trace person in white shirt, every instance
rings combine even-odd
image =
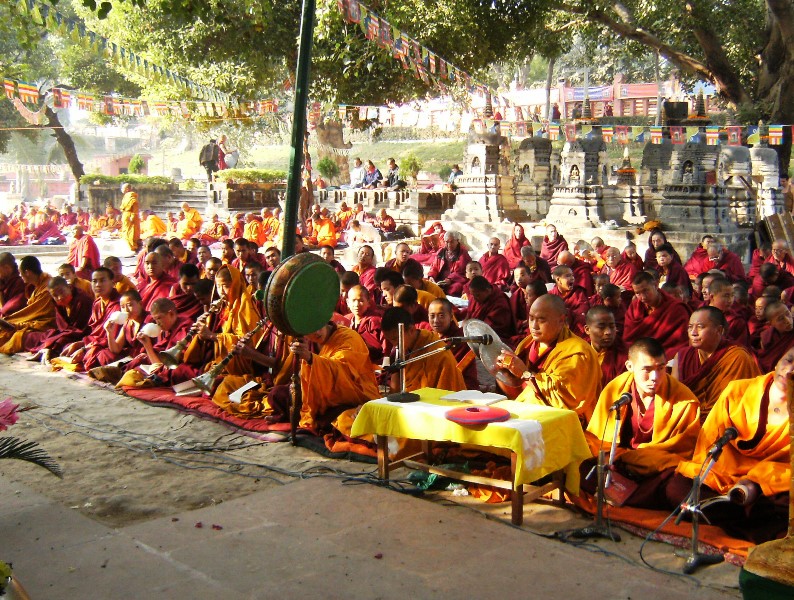
[[[357,157],[354,161],[354,166],[350,170],[350,183],[349,188],[361,188],[363,184],[364,177],[366,173],[366,169],[363,165],[361,159]]]

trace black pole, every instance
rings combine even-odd
[[[307,105],[310,79],[311,51],[312,47],[316,0],[303,0],[300,35],[295,83],[295,92],[290,163],[284,213],[285,217],[282,239],[282,258],[286,259],[295,253],[295,232],[298,224],[299,200],[302,182],[303,151],[306,126]]]

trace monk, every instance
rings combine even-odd
[[[232,266],[241,271],[244,269],[245,265],[251,262],[256,262],[265,269],[267,263],[265,258],[252,243],[244,238],[238,238],[234,243],[234,252],[236,257],[231,263]]]
[[[632,282],[632,286],[635,296],[626,312],[625,319],[624,340],[628,345],[643,337],[652,337],[660,341],[671,359],[677,349],[687,343],[687,325],[689,321],[689,311],[685,304],[658,289],[656,279],[646,271],[637,274]]]
[[[660,285],[667,283],[671,283],[684,289],[691,297],[692,289],[691,282],[689,276],[680,263],[675,262],[673,258],[674,252],[673,248],[669,243],[664,243],[656,248],[657,271],[660,276]]]
[[[580,286],[576,285],[574,276],[571,268],[563,265],[559,265],[552,270],[552,275],[555,285],[548,293],[562,298],[567,308],[568,313],[569,325],[572,331],[579,336],[584,336],[585,315],[589,307],[588,297],[586,291]]]
[[[121,236],[127,243],[132,252],[137,252],[140,246],[141,238],[141,231],[138,196],[129,183],[125,183],[122,187],[122,192],[123,196],[120,208],[122,213],[121,220]]]
[[[488,242],[488,250],[478,259],[483,271],[482,275],[494,286],[503,291],[509,290],[512,280],[512,269],[506,257],[500,253],[500,239],[496,237],[491,237]]]
[[[395,248],[395,256],[386,262],[384,266],[386,268],[403,274],[403,272],[408,265],[415,265],[422,269],[422,265],[411,257],[412,251],[409,245],[401,241]]]
[[[336,230],[331,219],[318,214],[312,217],[311,226],[311,232],[305,241],[310,245],[316,247],[325,245],[334,248],[337,242]]]
[[[762,373],[767,373],[773,370],[777,363],[794,344],[794,320],[788,307],[782,301],[772,301],[765,307],[764,316],[768,326],[760,336],[760,349],[755,353]]]
[[[147,278],[138,285],[137,290],[140,293],[145,310],[151,312],[152,303],[159,298],[167,298],[171,288],[176,282],[165,270],[163,266],[163,258],[156,252],[151,252],[145,256],[144,264]]]
[[[465,283],[465,267],[471,260],[468,253],[461,245],[459,232],[449,231],[444,234],[444,247],[436,253],[428,273],[428,278],[442,288],[447,295],[458,296],[462,294]]]
[[[664,244],[669,243],[664,233],[659,228],[655,228],[650,231],[648,241],[648,248],[646,252],[643,268],[648,269],[658,269],[658,263],[656,259],[656,253],[657,249]],[[673,261],[681,265],[682,262],[677,252],[673,248],[672,257]]]
[[[726,278],[713,278],[708,288],[709,298],[709,305],[718,309],[723,313],[728,327],[723,333],[725,338],[746,348],[751,348],[748,324],[742,312],[734,308],[734,291],[733,284]]]
[[[418,327],[429,329],[428,315],[427,311],[418,301],[418,291],[410,285],[402,285],[395,290],[392,299],[392,306],[405,309],[411,316],[414,323]]]
[[[737,379],[750,379],[761,374],[755,359],[745,348],[732,342],[725,337],[727,323],[722,311],[714,307],[704,307],[691,314],[688,331],[689,346],[679,351],[674,362],[673,375],[694,392],[700,403],[700,415],[701,423],[705,421],[712,408],[728,384]]]
[[[95,296],[88,325],[88,334],[81,340],[74,342],[63,349],[61,356],[70,358],[72,363],[81,365],[83,370],[88,370],[99,365],[98,354],[108,349],[108,340],[106,330],[106,323],[111,314],[120,311],[119,295],[113,284],[113,273],[108,269],[100,266],[92,275],[92,285]]]
[[[564,251],[559,254],[557,260],[559,266],[565,266],[571,269],[573,273],[576,285],[584,289],[588,297],[594,293],[594,285],[591,265],[581,260],[572,253],[568,251]]]
[[[433,282],[424,278],[424,273],[421,264],[416,264],[410,263],[405,266],[402,273],[405,283],[413,287],[418,291],[423,291],[428,293],[437,298],[446,298],[445,292],[437,285]]]
[[[513,271],[514,287],[510,296],[509,301],[514,324],[515,324],[518,331],[519,323],[525,323],[528,316],[527,291],[528,286],[532,283],[530,280],[527,268],[523,265],[518,265]],[[524,337],[526,337],[526,331],[524,331]]]
[[[135,286],[131,280],[123,274],[122,269],[123,268],[121,260],[117,257],[113,256],[107,256],[103,262],[103,267],[110,269],[114,276],[113,280],[117,293],[122,294],[131,290],[136,290]]]
[[[78,224],[77,219],[77,214],[72,211],[72,207],[69,203],[64,206],[64,212],[61,214],[58,222],[59,228],[63,229],[74,226]]]
[[[757,544],[784,536],[788,522],[789,489],[791,480],[789,420],[787,390],[794,372],[794,348],[786,351],[777,363],[773,372],[750,379],[734,381],[728,384],[703,425],[691,460],[681,463],[667,487],[669,506],[678,506],[689,493],[695,477],[709,458],[710,447],[732,426],[738,433],[736,438],[728,442],[706,478],[701,490],[701,499],[720,494],[727,494],[731,502],[713,504],[704,510],[711,523],[724,529],[729,535],[749,540]]]
[[[548,263],[542,258],[537,256],[532,246],[525,246],[520,249],[521,261],[515,266],[523,265],[527,270],[531,281],[540,280],[546,283],[552,283],[551,269]]]
[[[508,298],[499,288],[493,285],[483,276],[479,276],[472,279],[470,283],[470,297],[466,319],[476,319],[484,322],[491,327],[498,336],[504,340],[508,340],[515,334],[515,326]]]
[[[767,259],[767,263],[775,264],[781,272],[785,271],[794,276],[794,258],[792,258],[787,242],[782,239],[775,239],[772,244],[772,249],[771,256]]]
[[[178,278],[179,268],[181,267],[181,263],[179,262],[168,244],[162,244],[157,247],[154,252],[160,256],[163,269],[169,277],[176,281]]]
[[[752,280],[758,273],[761,266],[766,263],[771,256],[772,250],[772,245],[768,242],[764,242],[759,245],[759,247],[753,250],[751,257],[751,265],[747,276]]]
[[[69,285],[81,291],[89,297],[93,298],[93,288],[90,281],[77,277],[74,266],[68,263],[64,263],[58,267],[58,275],[66,280]]]
[[[347,203],[344,200],[340,205],[339,209],[334,215],[337,231],[342,232],[346,230],[348,225],[354,214],[353,210],[348,207]]]
[[[166,234],[168,229],[166,225],[161,218],[149,210],[143,212],[144,216],[141,220],[141,239],[147,239],[153,237],[159,237]]]
[[[439,298],[432,301],[428,309],[428,317],[431,328],[442,340],[455,337],[464,337],[463,331],[453,318],[453,306],[446,298]],[[451,350],[457,362],[457,367],[463,377],[467,389],[480,390],[477,367],[477,357],[467,343],[460,343],[453,346]]]
[[[688,388],[666,373],[665,348],[653,338],[639,338],[629,349],[626,373],[620,375],[603,389],[586,432],[586,437],[595,457],[602,448],[608,452],[614,436],[612,406],[625,393],[632,399],[620,409],[622,418],[617,442],[618,448],[612,476],[635,488],[622,504],[650,509],[666,507],[667,503],[664,485],[680,461],[689,459],[692,455],[700,426],[698,400]],[[583,480],[583,490],[593,494],[595,477]],[[593,459],[583,463],[580,471],[585,475],[595,463]]]
[[[202,306],[198,301],[193,291],[194,286],[199,280],[199,275],[198,268],[192,264],[185,264],[180,267],[178,283],[172,286],[167,297],[172,300],[179,314],[188,318],[194,320],[205,311]]]
[[[366,344],[358,333],[346,327],[328,323],[315,332],[290,344],[290,350],[300,363],[300,382],[302,393],[302,405],[300,411],[299,427],[318,434],[328,430],[332,421],[345,410],[359,406],[368,400],[378,398],[380,395]],[[268,395],[267,401],[272,412],[266,419],[271,422],[288,422],[289,386],[273,386]]]
[[[216,213],[212,215],[210,224],[206,231],[201,234],[200,238],[203,243],[210,244],[221,241],[229,236],[229,229],[227,225],[219,220],[219,215]]]
[[[760,347],[760,340],[761,336],[768,325],[765,318],[765,309],[770,302],[776,299],[762,296],[755,300],[753,313],[752,317],[748,320],[748,332],[749,332],[751,348],[757,351]]]
[[[521,252],[522,248],[526,246],[531,246],[530,241],[526,238],[523,226],[517,223],[513,226],[513,230],[510,237],[505,246],[504,255],[511,267],[515,267],[522,259]]]
[[[551,269],[555,268],[558,264],[557,257],[563,251],[569,250],[568,244],[564,237],[559,234],[555,225],[549,224],[546,228],[546,234],[543,241],[541,250],[540,257],[546,261]]]
[[[446,350],[405,366],[404,370],[405,382],[405,390],[410,392],[426,387],[455,391],[466,389],[466,385],[461,372],[457,366],[457,361],[451,350]],[[382,323],[385,337],[393,347],[397,348],[399,323],[404,325],[405,354],[411,358],[424,356],[442,345],[431,345],[434,341],[439,340],[439,335],[432,331],[417,328],[408,312],[400,308],[392,307],[385,312]],[[392,392],[400,391],[399,373],[392,373],[390,387]]]
[[[386,340],[381,327],[381,321],[383,313],[383,309],[372,304],[369,292],[364,285],[356,285],[347,292],[347,305],[350,312],[345,316],[349,326],[360,335],[368,347],[370,360],[373,364],[380,365],[384,356],[388,356],[391,350],[391,346]]]
[[[499,381],[500,386],[512,396],[519,390],[517,400],[572,410],[576,412],[583,424],[589,420],[601,387],[601,371],[595,350],[583,340],[572,333],[566,323],[567,311],[564,301],[558,296],[547,294],[536,299],[530,308],[529,319],[529,335],[518,347],[514,356],[503,351],[497,361],[497,367],[508,370],[513,376],[521,379],[523,390],[508,389]]]
[[[4,318],[24,307],[27,301],[25,290],[25,284],[19,272],[15,258],[10,252],[0,252],[0,317]]]
[[[609,282],[619,287],[623,290],[632,290],[632,282],[637,273],[642,270],[636,266],[633,262],[626,260],[617,248],[611,247],[606,250],[605,266],[600,272],[609,276]]]
[[[242,237],[247,240],[257,243],[257,246],[262,236],[262,225],[254,213],[246,213],[246,222],[244,232]]]
[[[622,339],[617,336],[617,327],[614,315],[607,306],[599,305],[589,309],[586,315],[585,332],[589,339],[591,345],[597,354],[602,373],[602,386],[605,386],[619,375],[626,371],[626,363],[628,352]]]
[[[40,360],[44,364],[48,364],[51,356],[57,356],[66,345],[83,338],[87,332],[93,301],[93,294],[88,295],[72,286],[62,277],[57,276],[50,279],[48,290],[55,304],[55,327],[44,331],[29,331],[24,334],[22,344],[24,349],[33,352],[33,356],[29,360]]]
[[[708,244],[707,249],[708,260],[706,264],[708,270],[712,270],[717,269],[724,273],[726,278],[733,283],[740,282],[745,282],[749,280],[746,274],[740,257],[736,254],[714,240]]]
[[[508,344],[512,348],[516,348],[529,334],[528,323],[529,309],[534,301],[539,297],[548,293],[547,289],[545,284],[539,280],[535,280],[528,283],[524,289],[520,287],[510,298],[511,311],[513,312],[514,321],[516,328],[516,335],[512,337]],[[523,302],[523,308],[520,307]]]
[[[788,271],[780,269],[777,264],[766,262],[759,269],[758,274],[753,277],[751,288],[751,295],[756,298],[763,294],[763,290],[768,286],[774,285],[782,290],[788,289],[789,287],[794,286],[794,277]]]
[[[710,244],[716,241],[712,235],[706,234],[701,239],[700,243],[685,264],[684,267],[692,279],[701,273],[707,272],[711,268],[707,249]]]
[[[100,266],[100,254],[97,246],[93,239],[90,235],[86,234],[81,226],[76,226],[74,230],[74,238],[69,247],[69,253],[67,261],[75,267],[76,275],[83,279],[90,280],[93,271]]]
[[[395,219],[392,216],[388,215],[385,209],[381,208],[377,216],[375,223],[375,227],[380,230],[382,234],[394,233],[397,227]]]
[[[625,247],[621,255],[624,260],[634,265],[639,273],[644,267],[643,259],[638,254],[636,245],[632,242],[628,242]]]
[[[150,315],[144,310],[140,296],[136,290],[132,289],[120,294],[119,306],[122,312],[126,313],[127,319],[122,325],[110,320],[106,320],[104,327],[107,337],[107,348],[96,354],[96,361],[101,367],[125,357],[133,358],[144,352],[143,345],[137,337],[141,327],[147,323],[152,322]],[[112,378],[112,383],[116,383],[122,374],[120,368]],[[88,375],[98,378],[96,372],[91,368]]]
[[[184,217],[177,225],[176,236],[183,240],[186,240],[192,237],[200,234],[203,219],[198,211],[190,206],[187,202],[183,202],[181,206]]]
[[[403,277],[397,272],[381,267],[376,270],[375,279],[375,283],[380,287],[382,302],[381,307],[391,306],[393,302],[393,296],[398,287],[405,284]],[[424,298],[430,298],[426,302],[427,306],[435,297],[423,291]]]
[[[373,248],[368,245],[362,245],[358,250],[357,254],[358,262],[351,270],[359,275],[360,284],[367,288],[374,301],[379,302],[380,298],[374,279],[376,268],[374,263],[375,255]]]
[[[0,353],[13,354],[22,351],[24,335],[28,332],[40,332],[52,328],[55,323],[55,304],[49,291],[48,286],[51,276],[43,272],[39,260],[34,256],[25,256],[20,260],[19,271],[25,285],[26,303],[24,307],[5,317],[5,321],[0,329]]]

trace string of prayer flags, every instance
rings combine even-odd
[[[706,129],[706,145],[719,145],[719,140],[720,126],[707,126]]]
[[[768,141],[770,145],[781,145],[783,142],[783,125],[769,125]]]
[[[728,134],[728,146],[740,146],[742,139],[742,126],[729,126],[726,127]]]

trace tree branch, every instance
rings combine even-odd
[[[790,52],[794,51],[794,6],[790,0],[766,0],[767,7],[774,17],[781,32],[786,45]]]

